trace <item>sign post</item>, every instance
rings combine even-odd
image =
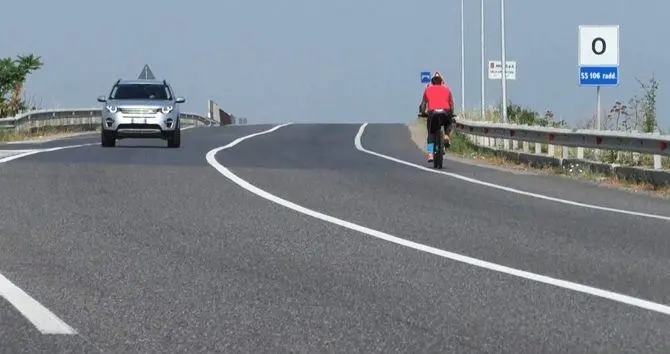
[[[579,86],[596,86],[596,129],[601,130],[601,97],[600,90],[601,86],[616,86],[620,84],[619,65],[619,25],[579,25],[578,46],[579,80]]]

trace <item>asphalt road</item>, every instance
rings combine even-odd
[[[221,128],[196,128],[184,133],[181,149],[166,149],[163,141],[125,139],[114,149],[95,145],[36,154],[0,165],[0,197],[3,201],[0,229],[0,273],[77,331],[74,335],[43,334],[0,295],[0,353],[181,353],[210,352],[243,353],[392,352],[523,353],[670,352],[670,315],[660,312],[463,263],[393,243],[300,213],[255,195],[227,179],[205,160],[206,152],[272,126],[233,126]],[[615,292],[661,304],[670,304],[670,221],[585,208],[516,194],[417,169],[359,151],[353,144],[359,125],[301,125],[295,124],[241,142],[216,154],[217,161],[243,180],[274,195],[313,210],[410,241],[513,268]],[[445,171],[509,187],[583,203],[670,216],[669,201],[558,178],[500,171],[450,161]],[[366,149],[425,166],[423,153],[411,142],[407,128],[401,125],[369,125],[361,141]],[[93,135],[40,144],[4,146],[0,149],[37,149],[98,142]]]

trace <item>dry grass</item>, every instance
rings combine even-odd
[[[36,128],[26,131],[0,130],[0,142],[21,141],[52,137],[65,136],[77,133],[88,132],[92,132],[97,130],[86,129],[86,127],[60,127],[46,126],[48,127]]]

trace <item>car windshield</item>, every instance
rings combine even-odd
[[[169,88],[165,85],[149,84],[121,84],[115,86],[110,94],[110,98],[115,100],[124,99],[151,100],[168,100],[172,99]]]

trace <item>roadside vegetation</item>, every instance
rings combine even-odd
[[[10,57],[0,58],[0,118],[11,117],[27,110],[37,109],[34,103],[27,100],[24,95],[24,85],[29,75],[43,66],[43,63],[40,57],[31,54],[24,56],[20,55],[15,58]]]
[[[606,130],[663,134],[667,132],[658,125],[656,103],[659,84],[653,75],[648,81],[637,80],[642,92],[627,100],[617,100],[613,102],[606,114],[601,117],[601,129]],[[548,110],[542,114],[527,107],[509,101],[507,112],[509,123],[560,128],[596,129],[597,119],[595,113],[590,117],[572,125],[568,124],[565,120],[557,118],[553,112]],[[654,158],[650,155],[612,150],[600,150],[600,156],[596,156],[596,151],[592,149],[585,149],[584,155],[585,159],[607,163],[615,163],[629,166],[652,167]],[[501,106],[489,108],[483,118],[479,110],[460,113],[465,119],[495,122],[501,122]],[[670,158],[664,157],[662,161],[663,168],[670,168]],[[577,158],[577,148],[569,148],[569,157]],[[547,154],[548,146],[543,143],[542,152]],[[556,157],[560,157],[562,153],[561,149],[556,149]]]
[[[44,109],[42,102],[39,102],[33,97],[28,98],[25,92],[25,84],[30,75],[44,66],[41,57],[30,54],[28,55],[18,55],[15,57],[10,57],[0,58],[0,118],[13,117],[28,111],[35,110]],[[0,142],[38,138],[62,134],[68,134],[77,131],[70,127],[51,127],[35,128],[24,131],[18,131],[0,124]]]

